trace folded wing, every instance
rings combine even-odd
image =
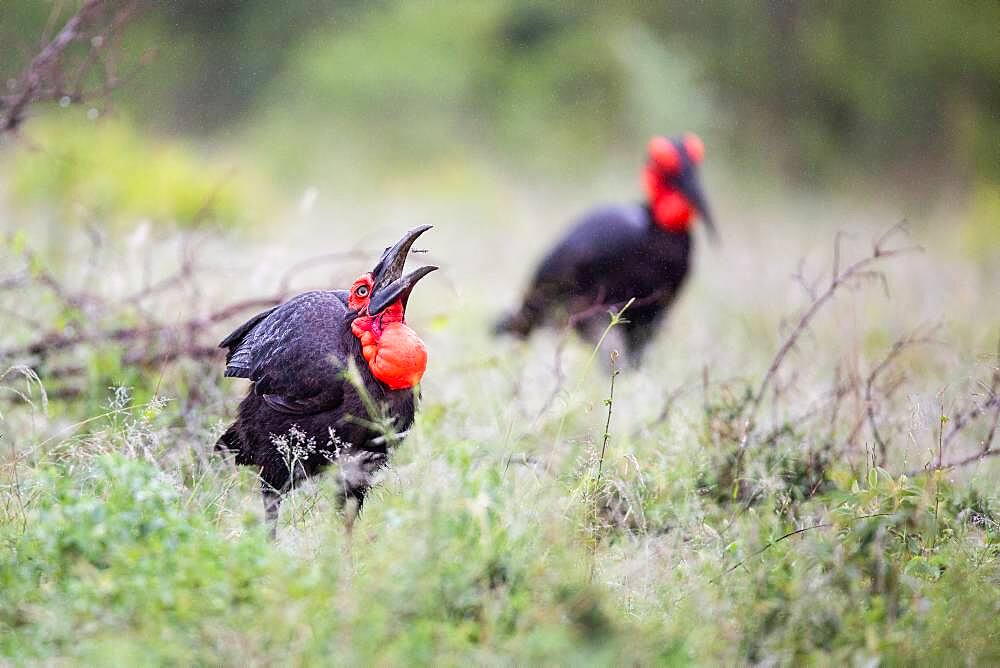
[[[272,410],[293,415],[307,415],[334,409],[342,403],[344,392],[343,372],[346,368],[349,353],[345,345],[345,334],[348,330],[346,293],[341,291],[316,291],[302,294],[283,304],[250,319],[222,341],[219,347],[228,349],[226,376],[248,378],[254,383],[254,390]]]

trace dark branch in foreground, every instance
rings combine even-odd
[[[41,325],[37,317],[11,313],[33,335],[27,342],[0,350],[0,360],[32,368],[47,382],[83,381],[87,376],[86,366],[79,363],[76,352],[87,347],[116,346],[123,365],[153,369],[182,359],[203,360],[221,357],[222,353],[216,346],[216,326],[280,304],[304,288],[293,286],[295,277],[307,270],[340,262],[378,255],[358,250],[325,254],[296,263],[279,278],[276,291],[268,296],[234,301],[172,323],[161,317],[162,305],[189,302],[190,296],[197,293],[202,270],[188,248],[182,249],[178,272],[120,298],[106,297],[84,287],[72,287],[46,268],[41,258],[29,248],[21,248],[13,254],[25,265],[8,276],[0,276],[0,293],[14,293],[17,305],[34,301],[37,296],[47,293],[62,313],[75,314],[66,325]],[[71,384],[50,388],[52,397],[73,397],[79,391]],[[13,248],[19,245],[9,238],[6,245]]]
[[[84,0],[79,10],[68,19],[60,31],[31,60],[20,76],[12,78],[11,93],[0,97],[0,134],[16,132],[27,116],[31,107],[40,103],[87,104],[99,98],[107,97],[121,81],[118,71],[117,39],[125,25],[134,19],[140,8],[140,0]],[[78,53],[71,47],[75,44],[88,44],[85,53]],[[101,84],[92,84],[99,65],[103,70],[97,75],[101,80]]]

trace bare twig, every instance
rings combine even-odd
[[[903,336],[896,340],[880,363],[875,366],[866,379],[864,397],[868,421],[872,435],[878,447],[877,465],[884,466],[887,455],[887,443],[882,436],[878,428],[875,408],[874,387],[877,379],[904,351],[915,346],[932,342],[930,334],[922,335],[913,333]],[[890,397],[894,389],[899,386],[899,382],[895,382],[890,389],[883,393],[886,398]]]
[[[934,466],[926,466],[919,470],[908,471],[907,475],[913,476],[940,470],[947,470],[974,464],[991,457],[1000,456],[1000,448],[994,450],[993,443],[1000,420],[1000,341],[998,341],[997,357],[995,361],[987,398],[979,404],[967,410],[957,413],[952,419],[946,419],[942,410],[942,418],[938,433],[938,458]],[[947,463],[943,462],[943,452],[951,442],[967,427],[985,415],[992,415],[990,426],[976,453]],[[950,422],[952,426],[947,435],[943,434],[945,422]]]
[[[944,445],[946,447],[968,426],[990,412],[992,408],[995,412],[1000,409],[1000,395],[996,394],[1000,386],[995,380],[990,395],[986,400],[966,411],[956,414],[950,421],[952,425],[946,436],[944,436]]]
[[[1000,424],[1000,402],[995,402],[995,406],[993,414],[993,419],[989,430],[986,436],[981,443],[981,452],[985,453],[991,451],[993,441],[997,431],[998,424]]]
[[[13,93],[0,97],[0,134],[15,132],[24,120],[31,106],[38,103],[59,101],[64,104],[84,103],[95,97],[106,96],[121,82],[116,73],[115,59],[108,52],[116,43],[114,38],[135,15],[139,6],[139,0],[130,0],[120,3],[104,0],[84,0],[78,11],[66,21],[61,30],[31,60],[19,78],[14,79]],[[104,67],[104,83],[93,90],[84,90],[84,84],[90,71],[99,60]],[[67,62],[67,52],[72,44],[89,40],[89,50],[72,69]],[[110,10],[113,5],[120,5],[117,11],[102,25],[98,18]],[[74,70],[72,86],[65,86],[67,68]],[[49,26],[53,24],[59,8],[57,4],[49,20]],[[49,32],[51,27],[46,27],[43,35]]]
[[[1000,456],[1000,449],[988,449],[958,460],[920,469],[908,471],[905,475],[912,477],[929,473],[940,470],[948,470],[958,468],[977,463],[985,459],[993,457]]]
[[[284,302],[292,295],[294,277],[309,268],[344,260],[374,255],[359,249],[309,258],[293,266],[280,277],[278,290],[272,295],[229,303],[205,314],[194,315],[176,322],[162,322],[155,310],[143,306],[154,298],[183,300],[197,288],[200,268],[197,258],[185,248],[180,255],[180,267],[177,272],[119,299],[109,298],[66,283],[47,269],[40,257],[22,243],[7,243],[26,267],[0,279],[0,290],[43,290],[52,292],[61,308],[84,311],[85,315],[66,326],[49,326],[35,317],[21,317],[10,311],[35,337],[30,341],[0,350],[0,359],[43,369],[45,378],[68,382],[86,375],[86,367],[68,359],[57,366],[50,363],[84,345],[114,344],[121,347],[121,362],[127,365],[142,367],[157,367],[181,359],[203,360],[216,358],[222,354],[207,337],[214,333],[215,326],[249,312],[263,310]],[[53,389],[53,396],[73,396],[79,392],[71,384]],[[102,324],[128,322],[127,326]]]
[[[884,244],[892,235],[901,229],[901,225],[897,225],[889,230],[874,242],[872,254],[855,262],[842,271],[839,270],[840,257],[839,244],[841,239],[838,235],[835,245],[834,267],[831,273],[831,280],[827,288],[812,301],[795,326],[779,347],[750,402],[740,438],[740,447],[741,451],[746,447],[754,431],[756,418],[761,404],[774,382],[776,376],[784,361],[824,305],[829,302],[839,289],[861,279],[882,275],[869,269],[883,259],[920,249],[920,247],[909,247],[894,249],[887,249]]]

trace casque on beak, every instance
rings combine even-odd
[[[376,315],[401,298],[404,306],[411,290],[420,279],[438,268],[434,266],[422,267],[405,276],[402,275],[407,256],[413,244],[420,235],[433,227],[430,225],[423,225],[408,231],[393,247],[387,248],[371,273],[373,280],[372,294],[368,304],[368,314]]]
[[[698,212],[705,224],[710,238],[713,242],[719,241],[719,235],[702,189],[696,166],[688,165],[676,179],[677,187]]]

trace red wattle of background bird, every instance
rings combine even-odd
[[[694,208],[680,190],[670,185],[672,177],[676,177],[682,168],[683,162],[677,145],[668,138],[661,136],[655,136],[648,142],[647,151],[649,158],[643,172],[643,183],[654,220],[662,227],[673,232],[682,232],[688,230],[696,212]],[[704,146],[700,139],[695,135],[688,132],[680,143],[689,160],[695,164],[700,164],[704,156]]]

